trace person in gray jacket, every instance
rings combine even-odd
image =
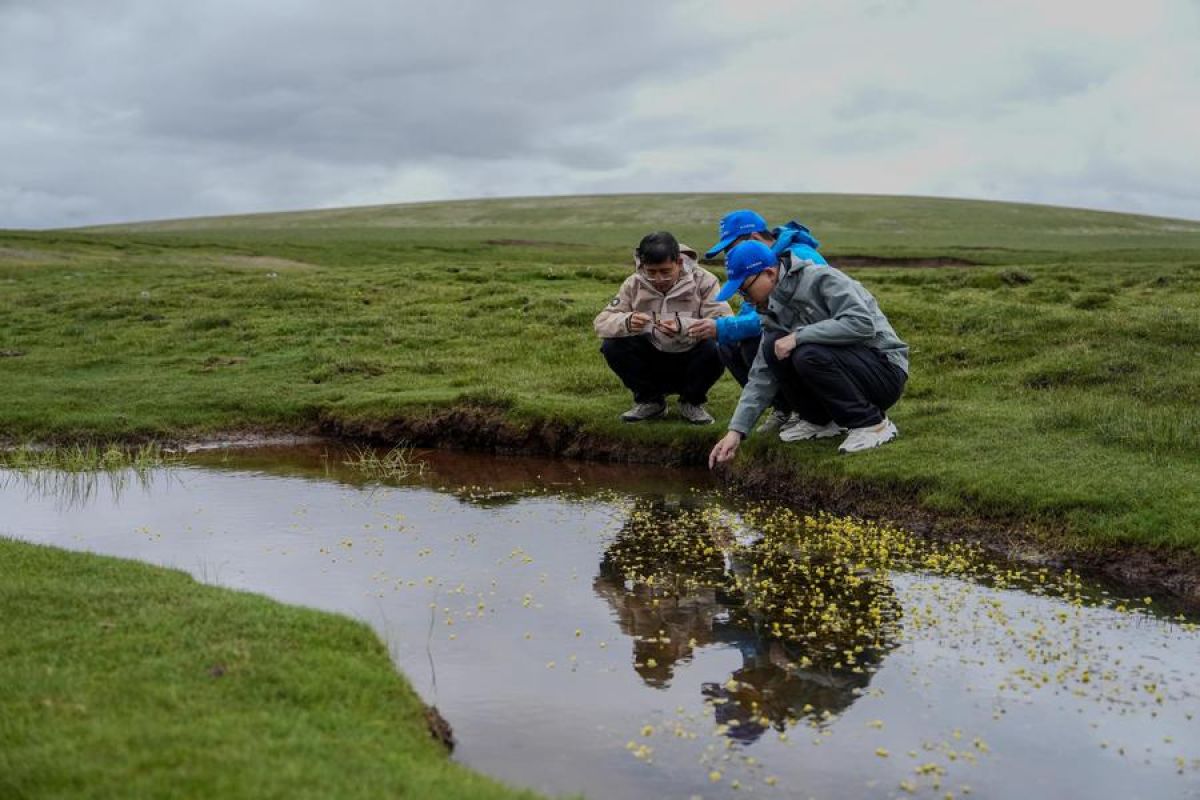
[[[782,391],[801,419],[803,439],[831,438],[848,432],[838,452],[851,453],[876,447],[894,439],[899,431],[884,413],[901,397],[908,375],[908,349],[881,311],[875,298],[857,281],[831,266],[821,265],[791,253],[783,253],[780,261],[765,243],[748,240],[734,247],[727,256],[727,280],[716,298],[723,301],[738,292],[759,311],[764,331],[761,345],[725,436],[711,449],[709,466],[730,461],[777,390]]]

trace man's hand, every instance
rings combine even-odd
[[[734,456],[741,442],[742,438],[741,434],[736,431],[728,431],[723,438],[718,441],[710,453],[709,460],[709,466],[711,470],[718,464],[722,464],[731,460]]]
[[[774,351],[777,358],[782,361],[787,359],[797,346],[795,334],[789,334],[776,340],[774,344]]]
[[[669,336],[674,337],[679,333],[680,325],[678,321],[673,319],[668,320],[663,320],[656,323],[657,329]]]
[[[705,319],[695,320],[688,328],[688,335],[695,340],[700,341],[715,338],[717,334],[717,327],[715,319]]]
[[[648,314],[641,312],[632,312],[629,317],[628,326],[629,330],[636,333],[642,333],[653,319]]]

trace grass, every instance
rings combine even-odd
[[[410,476],[423,474],[426,464],[413,456],[412,448],[405,445],[397,445],[381,455],[375,448],[358,445],[343,463],[362,476],[376,480],[395,480],[404,479]]]
[[[38,471],[88,472],[93,471],[114,472],[126,470],[141,472],[167,467],[181,462],[182,456],[166,451],[159,443],[151,442],[135,446],[123,446],[118,443],[97,444],[88,442],[41,447],[28,443],[16,447],[0,450],[0,468],[22,473]]]
[[[474,201],[153,223],[79,231],[0,232],[0,354],[7,390],[0,399],[0,428],[11,437],[62,440],[195,435],[230,429],[292,429],[326,421],[384,420],[464,403],[501,407],[513,420],[566,419],[598,434],[671,445],[716,434],[669,424],[625,428],[614,420],[628,399],[600,359],[590,323],[629,269],[629,249],[648,228],[669,228],[694,245],[707,246],[723,209],[752,204],[774,221],[797,217],[813,227],[830,258],[956,259],[968,266],[847,268],[871,289],[913,351],[913,381],[894,414],[903,438],[878,452],[841,460],[822,444],[787,448],[803,470],[817,479],[895,485],[930,508],[1046,520],[1083,545],[1115,542],[1200,548],[1200,223],[1024,205],[914,198],[801,195],[641,195],[633,196]],[[727,377],[714,394],[713,411],[727,419],[738,391]]]
[[[424,728],[421,702],[393,669],[384,646],[367,626],[335,615],[284,606],[258,596],[200,585],[180,572],[0,539],[0,774],[0,796],[7,798],[212,797],[247,798],[530,797],[473,774],[446,757]]]
[[[709,245],[721,212],[752,205],[777,222],[797,217],[814,229],[830,259],[871,256],[885,266],[847,269],[873,292],[912,351],[913,379],[893,415],[903,436],[881,450],[839,459],[833,442],[790,445],[751,439],[740,459],[781,458],[813,481],[880,487],[928,509],[1034,521],[1081,549],[1115,543],[1200,550],[1200,223],[1036,206],[914,198],[805,195],[640,195],[479,201],[151,223],[88,230],[0,233],[0,434],[11,442],[128,441],[242,430],[296,430],[323,423],[375,426],[457,405],[487,405],[519,425],[557,419],[613,440],[670,448],[714,441],[720,431],[670,423],[624,426],[615,419],[629,399],[603,363],[590,324],[628,272],[632,245],[649,229],[669,229],[699,248]],[[424,742],[419,707],[374,638],[359,624],[196,585],[179,574],[0,541],[0,796],[234,796],[481,795],[501,790],[450,765]],[[719,423],[729,419],[738,389],[725,377],[711,399]]]

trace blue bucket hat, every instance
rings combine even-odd
[[[727,278],[716,297],[716,301],[726,301],[732,297],[747,278],[777,264],[777,260],[770,247],[759,241],[747,241],[738,245],[731,250],[726,259]]]
[[[768,230],[768,225],[762,216],[752,210],[745,209],[728,212],[721,220],[719,226],[719,233],[720,241],[704,254],[706,258],[712,258],[717,254],[727,249],[734,240],[741,236]]]

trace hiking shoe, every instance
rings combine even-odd
[[[658,402],[635,403],[633,407],[621,415],[622,421],[632,423],[665,416],[668,408],[663,400]]]
[[[839,453],[852,453],[874,448],[891,441],[898,435],[898,430],[892,422],[886,418],[874,426],[850,429],[845,440],[839,447]]]
[[[763,422],[757,427],[757,432],[763,434],[777,432],[792,421],[793,415],[789,413],[777,410],[773,410]]]
[[[702,405],[696,405],[689,403],[681,402],[679,406],[679,414],[683,419],[692,424],[703,425],[712,424],[715,420]]]
[[[797,420],[783,427],[779,433],[779,438],[785,442],[791,442],[836,437],[846,430],[833,421],[823,425],[818,425],[802,419]]]

